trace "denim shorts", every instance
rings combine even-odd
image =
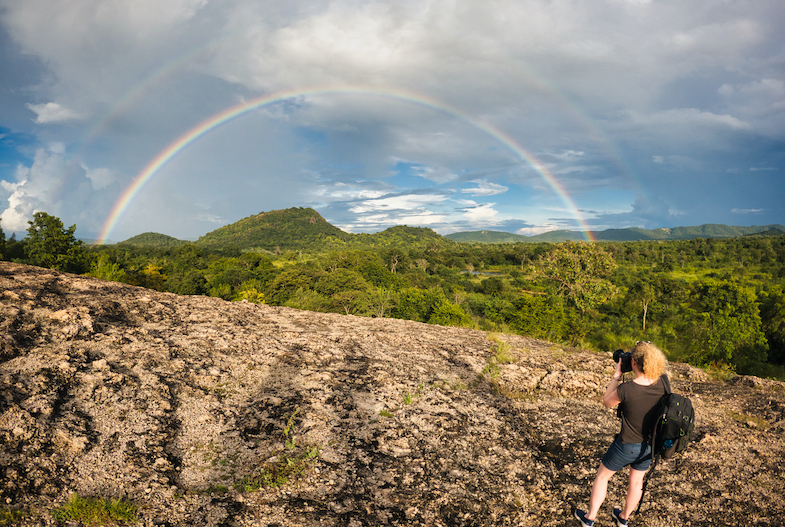
[[[602,459],[603,465],[610,470],[617,472],[629,464],[633,470],[644,471],[648,469],[652,461],[651,448],[648,443],[630,444],[622,443],[618,436],[611,445]]]

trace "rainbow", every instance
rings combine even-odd
[[[259,108],[294,98],[315,95],[344,94],[352,94],[382,97],[419,105],[447,113],[462,119],[493,137],[531,166],[560,198],[582,227],[583,234],[587,241],[595,241],[592,233],[572,199],[562,185],[544,164],[505,133],[487,123],[478,120],[453,107],[425,95],[403,90],[383,90],[353,86],[341,86],[281,91],[256,98],[231,107],[203,121],[170,144],[145,166],[124,191],[116,202],[104,223],[99,236],[98,243],[105,244],[120,218],[142,188],[165,165],[186,147],[206,134],[222,125]]]
[[[126,91],[122,97],[113,105],[109,111],[102,115],[88,131],[78,144],[77,152],[82,151],[105,131],[119,117],[130,110],[132,106],[140,101],[150,89],[162,83],[179,71],[184,70],[193,62],[201,57],[206,56],[224,39],[214,39],[205,43],[194,50],[184,54],[178,58],[154,70],[143,80]]]

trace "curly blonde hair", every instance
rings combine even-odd
[[[633,347],[631,351],[632,357],[643,372],[644,376],[649,379],[655,380],[666,373],[668,362],[663,352],[653,344],[647,341],[638,341]]]

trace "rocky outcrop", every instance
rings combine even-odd
[[[570,525],[573,507],[586,505],[596,466],[619,426],[613,410],[605,409],[599,401],[614,367],[610,354],[571,349],[532,339],[402,321],[317,313],[196,296],[184,297],[0,261],[0,510],[22,510],[21,525],[54,525],[50,511],[75,492],[82,496],[121,497],[138,505],[141,525],[324,526],[416,525],[421,526]],[[743,376],[719,383],[687,365],[672,364],[673,389],[692,398],[699,418],[694,440],[687,452],[657,468],[636,525],[682,526],[735,525],[783,525],[783,439],[785,394],[782,383]],[[611,485],[602,524],[610,524],[609,507],[622,503],[626,487],[625,475],[617,475]]]

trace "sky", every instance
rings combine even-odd
[[[148,231],[190,240],[259,212],[310,206],[335,226],[352,233],[377,232],[396,225],[428,227],[443,235],[463,231],[492,230],[531,235],[558,229],[665,228],[716,223],[741,226],[785,224],[785,7],[783,0],[286,0],[0,0],[0,229],[23,236],[35,212],[44,211],[77,228],[77,237],[114,243]]]

